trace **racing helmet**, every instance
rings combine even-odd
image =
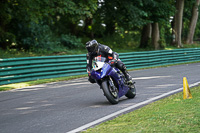
[[[93,52],[97,51],[98,47],[98,42],[96,40],[92,40],[86,43],[86,48],[88,51],[89,52]]]

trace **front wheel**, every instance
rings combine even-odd
[[[125,96],[131,99],[135,97],[136,95],[136,89],[134,84],[132,85],[130,85],[132,86],[128,88],[130,88]]]
[[[104,94],[108,100],[111,104],[117,104],[119,101],[118,91],[115,87],[114,89],[114,86],[112,87],[110,82],[112,81],[106,80],[102,82],[101,86],[104,93]]]

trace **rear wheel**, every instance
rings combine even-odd
[[[125,96],[131,99],[135,97],[136,95],[136,89],[134,84],[130,86],[128,91],[126,95]]]
[[[109,102],[112,104],[117,104],[119,101],[118,91],[116,87],[114,86],[110,80],[106,80],[102,82],[101,86],[103,90],[104,94]]]

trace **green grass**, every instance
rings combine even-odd
[[[46,56],[61,55],[67,55],[82,54],[86,54],[87,50],[86,52],[86,49],[69,49],[71,50],[65,49],[58,51],[60,52],[49,51],[43,50],[45,51],[40,50],[36,52],[28,51],[19,50],[15,49],[11,49],[3,50],[0,48],[0,58],[11,58],[26,57],[42,56]]]
[[[0,48],[0,58],[9,58],[26,57],[43,56],[63,55],[83,54],[86,54],[87,52],[85,48],[69,49],[60,49],[56,50],[59,52],[52,51],[42,50],[37,50],[37,52],[27,51],[14,49],[10,49],[4,50]],[[137,47],[139,46],[131,46],[134,44],[132,44],[127,48],[128,47],[122,48],[114,47],[112,46],[113,51],[120,53],[132,52],[141,51],[151,51],[154,49],[150,48],[145,49],[139,48]],[[191,45],[184,44],[184,48],[193,48],[200,47],[200,44],[196,44],[198,43]],[[178,49],[177,47],[173,46],[165,46],[167,47],[163,50],[169,50]]]
[[[4,91],[14,89],[26,87],[35,85],[48,83],[53,82],[65,81],[74,79],[84,77],[88,76],[87,75],[87,74],[85,75],[71,76],[67,77],[53,78],[47,79],[43,79],[31,81],[18,83],[5,85],[1,85],[0,87],[0,91]]]
[[[194,98],[190,99],[183,100],[183,94],[181,93],[176,94],[150,104],[144,107],[124,115],[122,115],[112,120],[103,123],[93,128],[91,128],[83,132],[90,133],[155,133],[153,132],[160,133],[199,133],[200,129],[200,86],[191,89],[191,92],[193,97]]]

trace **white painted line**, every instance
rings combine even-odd
[[[172,76],[151,76],[149,77],[144,77],[132,78],[134,80],[149,79],[162,78],[167,78]]]
[[[179,89],[174,90],[163,94],[152,98],[150,99],[139,103],[123,109],[111,114],[96,120],[80,127],[76,129],[72,130],[66,133],[74,133],[79,132],[85,129],[95,125],[102,122],[107,120],[113,117],[128,111],[138,107],[152,102],[159,99],[174,93],[176,93],[182,90],[183,90],[183,88],[179,88]],[[193,87],[198,85],[199,83],[200,85],[200,81],[198,82],[197,82],[193,84],[192,84],[188,87]]]

